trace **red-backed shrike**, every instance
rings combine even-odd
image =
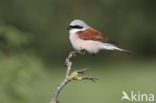
[[[128,50],[123,49],[119,48],[118,47],[111,44],[112,43],[113,43],[112,41],[108,40],[108,38],[101,33],[95,29],[86,24],[84,21],[80,20],[73,20],[67,28],[69,30],[70,36],[69,35],[70,41],[74,49],[78,51],[84,50],[92,54],[95,54],[99,52],[99,51],[104,49],[105,50],[118,50],[124,52],[130,53],[130,51]]]

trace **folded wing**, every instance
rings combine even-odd
[[[92,40],[106,43],[117,43],[113,41],[109,41],[108,38],[98,31],[92,28],[89,28],[83,31],[79,31],[77,34],[80,36],[78,37],[84,40]]]

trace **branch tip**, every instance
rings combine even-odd
[[[59,93],[60,93],[62,89],[69,81],[74,80],[90,80],[94,82],[96,82],[96,80],[99,80],[97,78],[93,77],[79,77],[79,74],[85,74],[88,69],[87,68],[79,70],[73,71],[75,72],[71,73],[72,62],[70,61],[72,57],[75,57],[78,52],[79,54],[79,51],[71,51],[68,56],[65,60],[64,66],[67,67],[66,76],[62,83],[56,88],[56,92],[55,90],[54,96],[50,102],[51,103],[59,103],[58,100]]]
[[[81,74],[85,74],[88,69],[89,68],[84,68],[86,69],[81,69],[76,71],[76,72]]]
[[[82,79],[86,80],[84,79],[89,80],[90,80],[94,82],[97,82],[95,81],[99,79],[95,77],[82,77]]]

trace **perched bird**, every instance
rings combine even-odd
[[[71,44],[72,44],[73,48],[81,53],[81,51],[85,50],[86,51],[92,54],[96,54],[97,53],[101,50],[117,50],[128,53],[132,53],[128,50],[127,50],[119,48],[118,47],[113,45],[112,43],[116,43],[110,40],[100,32],[86,24],[84,21],[76,19],[77,20],[73,20],[67,28],[68,31],[69,29],[70,36],[69,36]]]

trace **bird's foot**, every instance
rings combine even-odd
[[[91,55],[95,56],[97,54],[94,53]]]
[[[82,55],[85,55],[86,53],[85,49],[80,49],[82,50],[78,50],[77,52]]]

